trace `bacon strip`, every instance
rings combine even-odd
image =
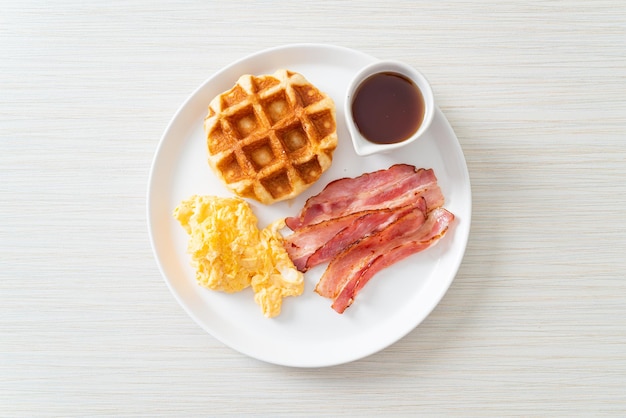
[[[301,228],[285,238],[284,243],[285,249],[299,271],[304,272],[315,266],[330,260],[344,249],[360,239],[382,229],[391,223],[413,210],[418,210],[426,214],[426,204],[424,199],[420,197],[406,206],[395,208],[358,212],[342,217]]]
[[[443,202],[443,196],[437,184],[437,180],[432,169],[417,169],[413,166],[402,164],[392,166],[388,169],[364,174],[358,177],[340,179],[329,183],[323,191],[308,200],[298,216],[287,218],[286,223],[289,228],[295,230],[327,220],[344,216],[351,213],[406,205],[410,201],[421,195],[425,195],[428,209],[440,206]]]
[[[354,223],[367,212],[358,212],[346,216],[305,227],[299,229],[285,238],[283,243],[284,247],[295,266],[299,271],[303,272],[308,269],[307,262],[312,254],[313,254],[327,243],[333,240],[336,235]]]
[[[334,202],[338,205],[365,190],[374,190],[380,188],[386,184],[390,184],[414,173],[416,167],[405,164],[396,164],[385,170],[380,170],[362,175],[352,179],[339,179],[331,182],[318,194],[308,199],[298,216],[286,219],[286,223],[293,231],[302,226],[305,214],[314,207],[332,204],[329,202]]]
[[[374,275],[383,269],[411,255],[424,250],[437,243],[445,234],[454,218],[453,214],[443,208],[437,208],[430,213],[425,223],[417,229],[397,236],[368,254],[360,263],[342,271],[335,270],[332,274],[340,274],[342,278],[334,281],[341,284],[334,291],[332,308],[339,313],[343,313],[352,303],[357,294]],[[356,248],[362,243],[358,243],[347,251],[363,251]],[[349,253],[342,256],[350,257]],[[320,283],[326,274],[325,272]]]
[[[311,255],[306,263],[308,269],[331,260],[342,251],[359,240],[383,229],[389,225],[412,211],[420,211],[425,217],[426,213],[426,204],[424,198],[419,198],[414,204],[391,209],[382,209],[369,212],[341,231],[330,240]]]
[[[424,224],[425,218],[424,213],[417,211],[413,211],[374,234],[370,235],[358,241],[333,258],[316,286],[315,291],[322,296],[334,299],[350,279],[351,275],[365,268],[375,254],[386,251],[395,240],[408,233],[416,231]]]
[[[332,309],[342,314],[353,302],[356,296],[376,273],[411,255],[424,250],[435,244],[444,236],[455,216],[443,208],[444,198],[433,169],[417,169],[414,165],[398,164],[387,169],[364,174],[354,178],[345,178],[331,182],[317,195],[310,198],[297,216],[284,220],[293,233],[285,238],[284,246],[297,269],[303,272],[317,265],[330,261],[315,290],[318,294],[333,300]]]

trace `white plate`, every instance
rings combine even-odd
[[[470,181],[464,157],[456,136],[442,113],[438,109],[429,134],[422,141],[390,154],[358,157],[353,150],[344,119],[343,102],[349,80],[362,67],[377,59],[353,50],[327,45],[302,44],[285,46],[259,52],[234,63],[211,77],[191,95],[174,116],[160,141],[151,169],[147,198],[147,212],[150,237],[158,265],[173,295],[193,319],[213,336],[235,350],[266,362],[297,367],[317,367],[335,365],[359,359],[385,348],[410,332],[431,312],[444,295],[456,275],[464,254],[469,234],[471,215]],[[194,194],[231,195],[207,165],[203,122],[210,99],[231,87],[241,74],[272,74],[277,68],[287,68],[301,73],[311,82],[334,99],[336,105],[339,143],[332,166],[318,182],[293,201],[266,206],[250,202],[262,228],[277,218],[296,214],[308,197],[319,192],[329,181],[389,167],[395,163],[407,163],[434,169],[446,200],[445,207],[456,215],[456,220],[446,236],[434,247],[406,259],[378,273],[358,295],[354,304],[341,316],[330,308],[331,301],[316,294],[313,289],[323,270],[321,266],[305,274],[305,290],[303,296],[286,298],[280,316],[270,319],[264,318],[250,288],[234,295],[211,291],[197,286],[186,249],[187,234],[172,216],[173,209],[184,199]]]

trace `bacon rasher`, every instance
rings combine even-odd
[[[333,300],[332,308],[342,314],[366,283],[379,271],[411,255],[424,250],[435,244],[445,234],[454,218],[453,214],[443,208],[444,198],[432,169],[418,169],[412,165],[398,164],[387,169],[364,174],[354,178],[345,178],[331,182],[319,194],[308,199],[298,215],[284,220],[293,233],[285,237],[285,248],[297,269],[303,272],[314,266],[330,261],[315,289],[320,295]]]
[[[357,263],[352,264],[348,269],[337,269],[333,264],[344,264],[340,257],[350,258],[352,252],[361,253],[359,246],[368,244],[360,242],[333,260],[320,280],[320,283],[327,282],[339,284],[331,291],[334,295],[332,307],[337,313],[343,313],[352,303],[357,294],[374,275],[383,269],[392,265],[411,255],[427,249],[437,243],[445,234],[454,219],[454,215],[450,212],[443,208],[436,208],[430,213],[426,222],[416,232],[401,235],[383,245],[376,247]],[[328,285],[324,285],[328,292]]]
[[[332,241],[335,236],[345,229],[352,225],[367,212],[359,212],[342,217],[301,228],[284,238],[284,247],[295,266],[299,271],[303,272],[308,269],[307,264],[309,257],[323,246]]]
[[[437,184],[437,179],[432,169],[416,169],[413,165],[399,164],[386,169],[364,174],[358,177],[340,179],[329,183],[324,190],[317,195],[308,199],[298,216],[285,219],[288,228],[295,230],[327,220],[341,217],[356,212],[403,206],[423,195],[426,200],[428,210],[443,205],[443,196]]]
[[[336,206],[341,208],[345,207],[348,201],[366,190],[376,190],[388,184],[392,184],[402,179],[411,175],[415,172],[415,167],[407,164],[396,164],[385,170],[380,170],[369,173],[365,173],[355,178],[344,178],[333,181],[326,185],[324,189],[318,194],[308,199],[297,217],[286,218],[286,223],[293,231],[303,226],[305,214],[310,211],[316,212],[323,207]]]
[[[344,250],[331,261],[316,286],[315,291],[322,296],[334,299],[349,280],[351,274],[365,269],[375,254],[389,250],[393,242],[404,235],[418,231],[425,221],[425,215],[418,211],[413,211],[392,223],[377,233],[363,238]]]
[[[424,198],[420,197],[402,207],[359,212],[300,228],[285,238],[285,248],[297,269],[304,272],[315,266],[330,260],[347,247],[362,238],[385,227],[411,211],[417,210],[426,215],[426,204]]]

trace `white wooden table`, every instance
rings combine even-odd
[[[257,7],[248,2],[4,2],[0,18],[0,416],[215,416],[219,415],[486,416],[625,416],[626,408],[626,7],[622,1],[529,1],[365,2],[269,2]],[[415,65],[429,77],[439,105],[459,136],[473,183],[473,223],[467,251],[456,279],[441,303],[421,325],[393,346],[362,360],[330,368],[303,369],[279,367],[246,357],[215,340],[190,319],[169,292],[157,268],[147,235],[145,199],[149,168],[160,137],[172,115],[191,92],[218,69],[260,49],[296,42],[328,43],[353,48],[381,58],[401,59]]]

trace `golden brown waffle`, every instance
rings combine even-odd
[[[271,75],[254,76],[248,75],[241,76],[233,88],[217,96],[211,101],[204,125],[207,136],[209,164],[230,190],[242,197],[251,198],[266,204],[295,197],[316,181],[331,166],[333,152],[337,145],[335,106],[331,98],[317,89],[300,74],[282,69]]]

